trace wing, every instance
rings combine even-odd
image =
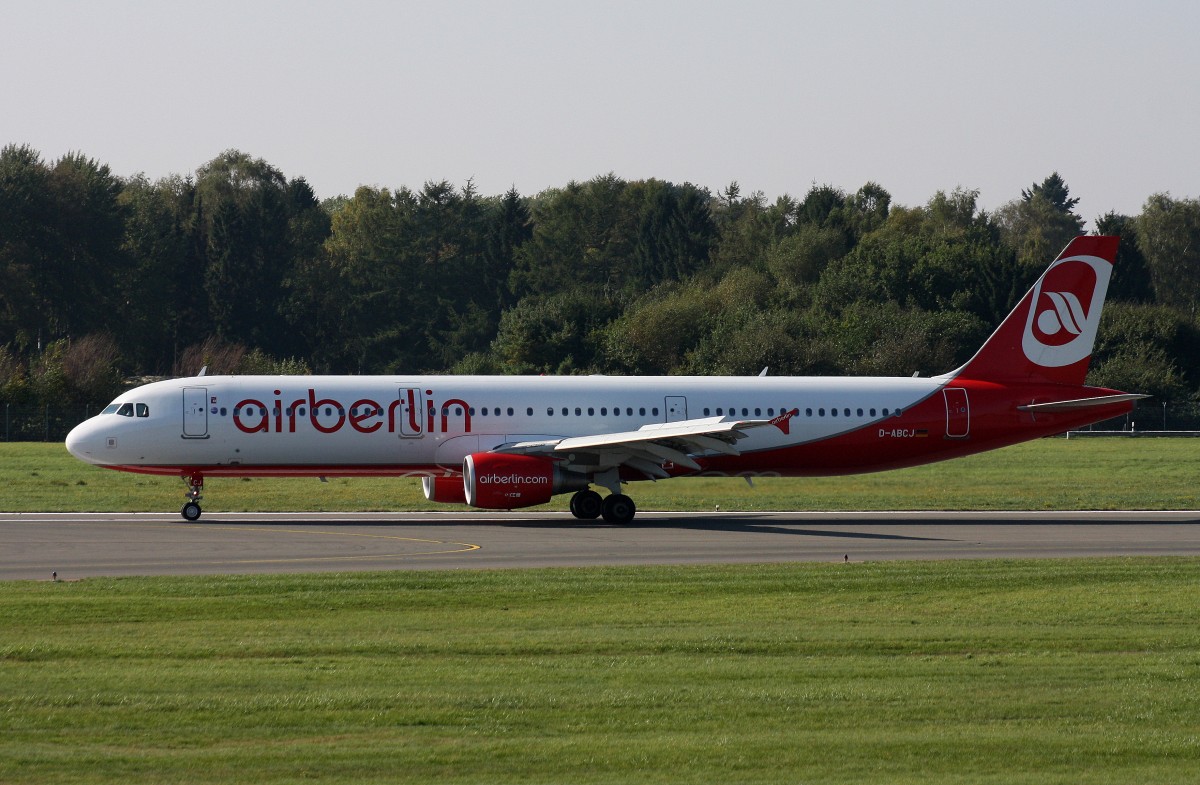
[[[789,433],[789,420],[799,412],[795,409],[771,419],[730,420],[720,417],[651,424],[637,430],[548,440],[513,443],[494,448],[493,452],[538,455],[564,460],[568,469],[586,472],[598,472],[625,466],[635,469],[650,479],[664,479],[672,476],[662,465],[668,462],[694,470],[702,469],[695,457],[707,454],[740,455],[735,443],[746,437],[749,430],[767,426],[775,426],[785,433]]]

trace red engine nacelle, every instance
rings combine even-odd
[[[456,477],[437,476],[439,477],[422,477],[422,485],[425,498],[431,501],[442,503],[467,504],[467,502],[463,478]]]
[[[466,503],[474,507],[488,509],[514,509],[545,503],[555,494],[587,488],[589,482],[585,476],[563,471],[554,461],[542,457],[496,453],[476,453],[467,456],[464,462],[464,486]]]

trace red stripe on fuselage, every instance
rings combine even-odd
[[[212,465],[190,464],[186,466],[174,465],[136,465],[98,464],[103,468],[133,473],[164,476],[187,476],[198,473],[206,477],[415,477],[452,475],[456,473],[440,466],[425,464],[400,465],[384,464],[357,465],[335,464]]]

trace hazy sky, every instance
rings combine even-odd
[[[49,161],[78,150],[127,175],[187,174],[230,147],[264,158],[289,177],[306,177],[322,199],[366,185],[420,187],[426,180],[473,181],[483,194],[499,194],[514,185],[524,195],[610,172],[627,179],[656,178],[719,190],[735,179],[745,192],[802,196],[814,182],[854,191],[869,179],[881,183],[901,205],[924,204],[938,189],[977,188],[982,206],[996,208],[1056,169],[1064,177],[1088,222],[1109,209],[1135,215],[1152,192],[1200,196],[1200,44],[1200,4],[1185,2],[754,2],[601,2],[547,1],[335,2],[173,1],[73,2],[14,0],[5,3],[0,36],[0,144],[28,143]]]

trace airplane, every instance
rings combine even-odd
[[[69,433],[65,446],[78,459],[114,470],[181,477],[187,486],[182,518],[197,521],[205,478],[301,476],[328,477],[382,476],[421,477],[427,500],[507,511],[540,504],[567,492],[574,517],[627,525],[637,509],[622,487],[629,482],[695,476],[828,476],[908,467],[963,456],[1055,434],[1129,413],[1142,396],[1084,384],[1119,238],[1083,235],[1071,241],[972,358],[957,369],[935,377],[435,376],[200,376],[155,382],[129,390]]]

